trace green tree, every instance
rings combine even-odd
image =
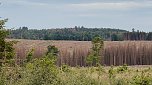
[[[34,49],[31,49],[28,53],[26,59],[26,63],[31,61],[33,58]]]
[[[104,42],[103,39],[97,36],[98,37],[93,38],[92,43],[93,47],[92,45],[92,52],[88,55],[87,60],[88,63],[92,65],[96,65],[100,63],[101,56],[103,47],[104,46]]]
[[[57,56],[58,52],[59,52],[57,48],[54,46],[50,45],[46,48],[48,48],[48,50],[46,54],[47,55],[50,53],[55,56]]]
[[[54,46],[50,45],[47,47],[48,50],[46,54],[46,57],[51,59],[55,61],[54,62],[56,61],[58,54],[59,51],[57,50],[59,49]]]
[[[5,22],[7,22],[7,19],[3,19],[5,20],[0,20],[0,66],[2,66],[4,64],[11,64],[9,63],[14,64],[14,62],[13,58],[15,55],[14,49],[13,46],[16,42],[14,41],[6,41],[6,39],[4,39],[8,36],[9,32],[5,29]]]

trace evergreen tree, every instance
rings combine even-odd
[[[49,53],[55,56],[57,56],[58,52],[59,52],[57,48],[54,46],[50,45],[46,48],[48,48],[48,50],[46,54],[47,56]]]
[[[104,43],[103,39],[97,36],[94,38],[93,37],[92,43],[93,47],[92,45],[92,51],[87,58],[87,62],[92,65],[96,65],[100,63],[101,55],[104,44]]]
[[[57,60],[58,52],[59,52],[57,48],[54,46],[50,45],[46,48],[48,48],[48,50],[46,54],[46,57],[51,59],[55,61],[54,62]]]
[[[26,63],[32,61],[33,57],[34,49],[31,49],[28,53],[26,59]]]
[[[12,63],[11,64],[13,63],[14,65],[14,61],[13,58],[15,55],[14,49],[13,46],[16,42],[14,41],[6,41],[6,39],[4,39],[8,36],[9,32],[5,29],[5,22],[7,22],[7,19],[3,19],[5,20],[0,20],[0,65],[1,67],[4,63],[5,65],[8,64]]]

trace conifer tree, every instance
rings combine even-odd
[[[13,58],[15,55],[14,49],[13,46],[16,42],[14,41],[6,41],[6,37],[7,37],[9,33],[5,28],[5,23],[9,20],[7,19],[3,19],[5,20],[0,20],[0,66],[2,66],[4,64],[12,64],[10,65],[14,64],[14,62]]]
[[[103,49],[104,43],[103,39],[98,36],[96,37],[92,40],[92,46],[93,44],[92,49],[92,50],[90,54],[89,54],[87,58],[87,62],[92,65],[96,65],[100,63],[101,55],[102,51],[101,50]]]

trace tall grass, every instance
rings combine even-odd
[[[35,50],[34,53],[34,57],[40,57],[44,55],[46,53],[48,44],[49,45],[54,45],[60,50],[57,63],[57,65],[66,64],[70,66],[78,66],[76,65],[83,66],[87,66],[86,61],[86,57],[89,53],[91,49],[89,49],[93,46],[91,46],[91,42],[85,41],[53,41],[35,40],[19,40],[17,41],[21,41],[15,46],[17,55],[16,56],[17,58],[15,59],[21,60],[25,59],[25,57],[28,51],[32,48],[36,49]],[[125,65],[123,64],[132,65],[152,65],[152,42],[150,41],[120,41],[116,42],[106,41],[101,61],[102,64],[107,65]],[[17,62],[19,62],[18,60]]]

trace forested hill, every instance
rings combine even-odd
[[[116,29],[104,28],[89,28],[79,27],[69,28],[65,28],[49,29],[44,29],[40,30],[34,29],[29,29],[26,27],[21,27],[21,28],[13,30],[10,31],[10,35],[9,38],[22,39],[26,39],[43,40],[71,40],[84,41],[88,41],[92,40],[93,37],[99,35],[97,36],[101,36],[103,39],[108,40],[122,40],[122,36],[124,32],[128,32],[125,30]]]

